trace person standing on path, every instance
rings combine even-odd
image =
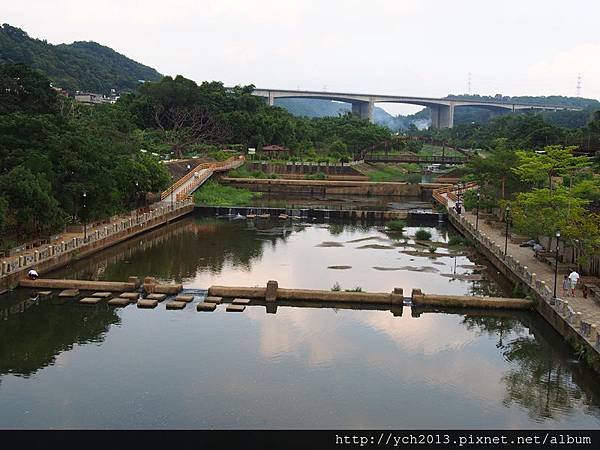
[[[575,296],[575,290],[578,280],[580,276],[576,270],[573,270],[570,274],[569,276],[571,291],[572,296]]]

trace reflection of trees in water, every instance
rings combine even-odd
[[[0,374],[12,373],[17,375],[30,376],[38,370],[54,363],[56,356],[60,353],[72,349],[74,344],[80,344],[103,341],[104,335],[112,324],[119,323],[120,319],[110,307],[106,306],[89,307],[77,305],[55,305],[44,303],[31,307],[23,313],[11,315],[0,324]]]
[[[502,403],[507,407],[515,403],[526,409],[530,418],[535,421],[541,422],[554,419],[566,414],[577,408],[585,408],[587,413],[600,418],[600,387],[597,382],[596,375],[592,370],[573,360],[573,352],[562,339],[539,317],[529,314],[510,317],[476,316],[465,315],[463,321],[468,329],[477,329],[479,333],[498,337],[497,347],[501,349],[503,356],[510,364],[510,369],[501,377],[506,389],[506,396]],[[530,332],[525,336],[525,328]]]
[[[194,276],[198,270],[219,273],[225,264],[232,264],[250,270],[252,261],[262,257],[264,246],[270,244],[275,247],[280,240],[286,240],[292,230],[292,225],[270,222],[230,221],[211,218],[190,218],[178,222],[103,251],[93,257],[78,262],[65,269],[55,272],[53,276],[66,276],[71,278],[121,280],[130,275],[153,276],[163,279],[171,279],[180,280]]]

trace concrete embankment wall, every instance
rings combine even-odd
[[[600,335],[592,324],[582,324],[580,314],[569,307],[567,303],[559,299],[554,299],[552,290],[525,266],[511,256],[504,256],[501,248],[487,237],[478,232],[472,224],[449,209],[448,217],[450,221],[462,234],[470,239],[478,250],[503,274],[514,283],[521,286],[537,300],[535,308],[541,315],[576,350],[584,349],[588,356],[587,361],[596,371],[600,373]],[[584,333],[584,329],[589,330],[588,337]]]
[[[252,171],[261,171],[268,174],[289,175],[303,175],[319,173],[323,173],[327,175],[338,176],[362,176],[363,174],[355,170],[352,166],[347,164],[307,163],[295,163],[279,164],[269,163],[265,161],[246,161],[247,168]]]
[[[306,180],[272,179],[236,178],[222,177],[221,183],[260,192],[295,194],[324,195],[355,195],[378,196],[396,196],[419,197],[422,191],[420,185],[402,182],[377,182],[333,180]]]
[[[155,215],[151,214],[140,216],[139,223],[132,223],[128,220],[88,234],[88,242],[83,242],[83,238],[74,238],[68,242],[62,242],[49,250],[45,249],[46,256],[42,257],[43,252],[29,259],[21,257],[16,260],[14,265],[2,264],[2,274],[0,278],[0,291],[12,289],[18,286],[21,279],[25,278],[29,269],[33,268],[41,275],[64,266],[75,260],[85,257],[167,223],[191,213],[194,209],[193,202],[179,203],[173,211],[167,209],[164,213]]]

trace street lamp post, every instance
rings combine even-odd
[[[476,230],[478,230],[479,215],[480,207],[480,198],[481,196],[480,191],[478,188],[477,195],[477,201],[476,220]]]
[[[87,242],[87,232],[86,213],[86,199],[87,195],[86,191],[83,191],[82,196],[83,198],[82,217],[84,228],[84,242]]]
[[[173,185],[174,185],[172,182],[171,187],[171,191],[170,195],[171,199],[171,210],[175,209],[174,208],[173,201]]]
[[[507,206],[505,212],[506,228],[505,241],[505,245],[504,254],[506,257],[507,253],[508,234],[509,232],[509,222],[510,206]]]
[[[557,231],[555,237],[556,235],[556,243],[555,262],[555,266],[554,283],[553,298],[556,299],[557,282],[558,270],[558,259],[559,245],[560,231]]]
[[[135,191],[135,198],[136,218],[136,223],[139,223],[139,210],[138,206],[139,192],[139,183],[137,180],[135,183],[136,188]]]

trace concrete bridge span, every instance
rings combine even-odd
[[[479,107],[498,111],[505,110],[513,111],[530,109],[541,110],[581,110],[577,108],[569,108],[561,106],[554,106],[500,102],[489,102],[470,100],[442,98],[435,98],[407,96],[381,95],[299,90],[264,89],[255,89],[253,95],[266,98],[270,106],[274,104],[275,98],[306,98],[338,101],[352,104],[352,112],[373,122],[375,103],[400,103],[417,105],[430,108],[432,128],[452,128],[454,121],[454,108],[464,106]]]

